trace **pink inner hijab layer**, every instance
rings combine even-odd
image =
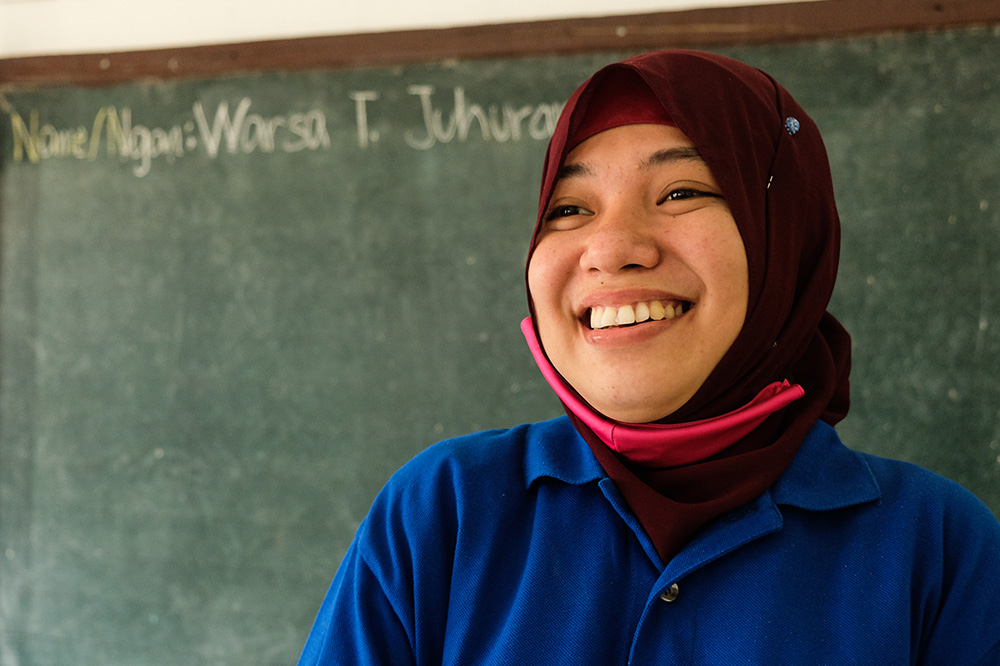
[[[542,351],[531,318],[522,320],[521,329],[538,367],[565,407],[584,423],[610,448],[634,463],[652,467],[678,467],[706,459],[724,450],[761,424],[768,416],[803,396],[802,386],[790,384],[787,380],[769,384],[744,406],[722,415],[697,421],[674,424],[626,424],[607,419],[594,410],[570,390]]]

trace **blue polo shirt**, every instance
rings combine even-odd
[[[995,666],[1000,664],[1000,525],[987,508],[959,485],[912,465],[853,452],[842,445],[832,427],[818,423],[781,479],[757,500],[710,523],[670,563],[661,562],[645,532],[566,417],[550,421],[451,439],[425,450],[395,474],[377,498],[338,571],[302,654],[300,665],[560,664],[792,665],[890,665]]]

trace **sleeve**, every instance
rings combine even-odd
[[[396,665],[405,666],[415,663],[411,642],[404,627],[379,581],[361,555],[359,545],[356,539],[345,556],[321,607],[297,666],[338,666],[349,664],[353,666]]]
[[[989,652],[976,666],[995,666],[1000,663],[1000,639]]]
[[[943,536],[939,556],[932,558],[936,565],[924,571],[927,579],[938,578],[939,583],[933,586],[932,602],[925,606],[924,623],[929,629],[925,636],[920,663],[929,666],[954,666],[959,663],[980,666],[1000,665],[1000,525],[989,509],[970,494],[964,493],[957,501],[949,502],[943,516]]]
[[[394,474],[376,498],[358,530],[334,578],[303,651],[299,666],[440,665],[449,609],[449,597],[458,527],[456,492],[461,483],[451,447],[437,445],[422,452]]]

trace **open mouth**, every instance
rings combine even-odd
[[[693,307],[693,303],[686,301],[672,301],[666,303],[654,300],[634,303],[617,307],[613,306],[595,306],[589,309],[589,317],[585,316],[585,320],[589,319],[589,326],[593,330],[630,326],[649,321],[657,321],[673,319],[686,313]]]

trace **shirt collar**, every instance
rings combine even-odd
[[[864,457],[844,446],[832,426],[818,421],[810,431],[789,467],[772,488],[771,493],[775,503],[816,511],[831,510],[878,500],[881,491]],[[531,425],[527,437],[525,457],[525,486],[529,487],[542,477],[553,478],[575,486],[596,481],[608,476],[566,416]]]
[[[565,415],[548,421],[532,424],[527,435],[525,458],[525,486],[529,487],[536,481],[544,477],[553,478],[575,486],[599,480],[607,476],[586,443]]]
[[[877,482],[869,466],[862,455],[845,447],[832,426],[820,421],[813,426],[789,467],[772,488],[772,496],[776,504],[783,504],[813,511],[826,511],[879,500],[881,495]]]

